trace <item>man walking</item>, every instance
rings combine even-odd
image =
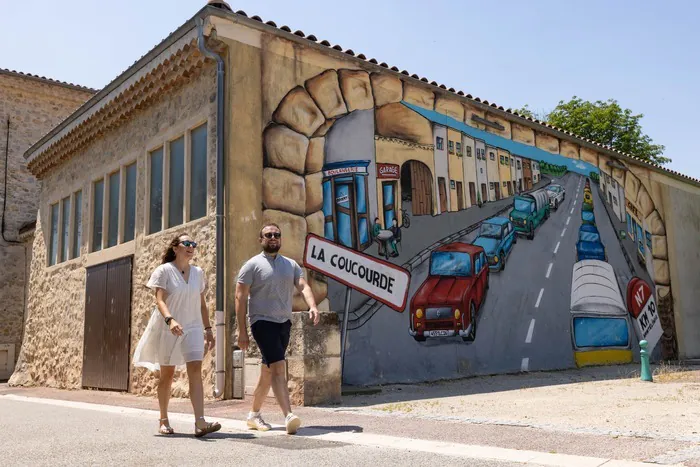
[[[252,410],[248,415],[247,424],[249,428],[266,431],[272,428],[261,417],[260,412],[263,402],[271,387],[285,417],[286,432],[294,435],[301,424],[301,419],[292,413],[286,378],[285,352],[289,343],[292,314],[292,299],[294,288],[301,292],[309,308],[314,325],[318,324],[319,313],[310,287],[303,277],[301,268],[296,262],[277,253],[282,244],[280,227],[270,222],[264,225],[259,234],[259,238],[263,251],[247,261],[241,269],[238,278],[235,297],[238,328],[238,344],[241,349],[247,350],[249,343],[246,321],[246,309],[249,313],[252,334],[262,355],[261,373],[254,395]]]

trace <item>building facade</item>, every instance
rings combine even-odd
[[[39,183],[27,169],[27,164],[23,156],[32,143],[39,139],[90,97],[95,91],[87,88],[23,73],[0,69],[0,172],[2,190],[0,194],[0,210],[2,218],[2,234],[0,238],[0,296],[2,300],[0,310],[0,379],[8,378],[18,357],[23,334],[28,270],[27,266],[31,261],[31,250],[24,242],[25,236],[21,235],[31,231],[39,201]]]

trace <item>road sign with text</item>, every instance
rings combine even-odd
[[[313,234],[307,234],[304,256],[304,266],[328,276],[349,287],[373,298],[399,312],[403,312],[406,305],[410,280],[410,273],[401,267],[342,246]]]
[[[648,348],[650,352],[652,351],[660,339],[663,333],[656,304],[651,288],[643,279],[635,277],[630,280],[627,289],[627,308],[633,320],[637,334],[640,340],[646,340],[648,343]]]

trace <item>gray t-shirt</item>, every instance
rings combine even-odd
[[[248,260],[240,270],[237,282],[250,286],[250,291],[248,303],[248,310],[251,326],[255,321],[262,320],[283,323],[292,318],[292,298],[294,290],[302,276],[302,270],[296,262],[279,254],[274,257],[261,253]]]

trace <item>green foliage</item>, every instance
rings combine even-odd
[[[599,179],[599,174],[595,172],[590,172],[589,175],[589,177],[593,182],[598,183],[599,183],[600,177]]]
[[[544,161],[539,162],[540,173],[545,174],[551,175],[556,177],[560,177],[564,175],[568,170],[566,165],[557,165],[548,163]]]
[[[574,96],[569,102],[560,101],[556,107],[547,117],[548,123],[581,136],[645,160],[659,164],[669,163],[671,159],[663,156],[664,145],[653,144],[652,139],[643,133],[640,122],[643,114],[635,114],[629,109],[623,109],[616,100],[589,102]]]

